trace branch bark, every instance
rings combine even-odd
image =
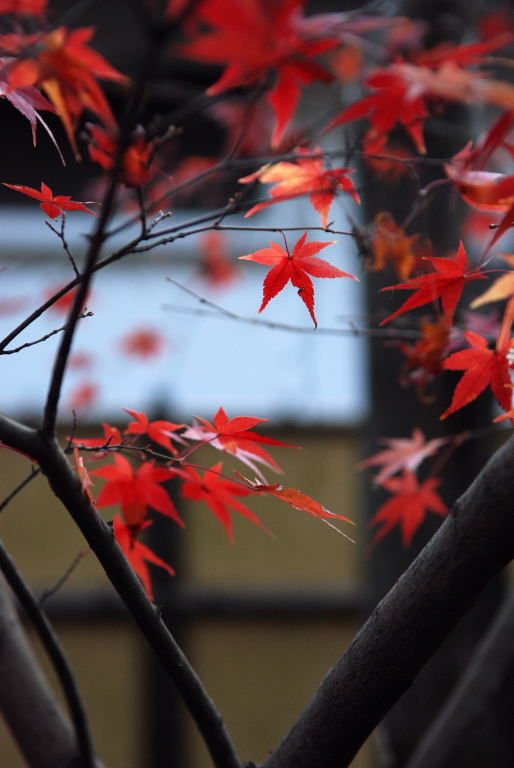
[[[82,763],[75,736],[69,722],[63,715],[35,659],[20,623],[6,584],[0,576],[0,710],[22,754],[32,768],[75,768]],[[102,768],[98,761],[97,768]]]
[[[408,763],[407,768],[442,768],[450,764],[453,752],[480,723],[485,713],[489,711],[493,697],[500,688],[513,662],[514,652],[512,641],[514,634],[514,590],[511,588],[495,620],[481,642],[468,667],[452,694],[414,752]]]
[[[448,517],[435,535],[377,607],[345,653],[331,670],[289,734],[261,768],[342,768],[349,764],[366,739],[393,705],[409,687],[419,671],[471,605],[481,590],[514,556],[514,516],[512,512],[512,499],[514,495],[514,437],[496,452],[468,489],[456,502]]]
[[[4,577],[23,608],[43,646],[58,678],[68,705],[75,731],[76,742],[77,764],[87,768],[93,768],[97,765],[93,751],[87,718],[74,675],[56,636],[44,612],[38,604],[0,540],[0,569]]]

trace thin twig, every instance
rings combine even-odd
[[[65,330],[67,326],[65,325],[52,331],[37,339],[30,342],[27,342],[15,348],[7,350],[3,349],[0,349],[0,355],[8,355],[17,353],[26,348],[34,346],[47,340],[53,336]],[[94,313],[90,311],[85,311],[80,314],[78,319],[83,319],[87,317],[92,317]]]
[[[140,237],[143,241],[148,235],[149,231],[147,227],[146,217],[146,213],[143,198],[142,191],[139,185],[136,189],[136,193],[139,210],[139,218],[141,226],[141,230]]]
[[[43,591],[39,598],[38,603],[40,607],[51,597],[58,592],[61,588],[68,580],[74,572],[81,561],[89,552],[91,550],[82,550],[73,559],[60,578],[55,583],[53,586]]]
[[[35,477],[40,473],[40,467],[32,466],[30,474],[26,477],[4,498],[0,504],[0,513],[4,510],[17,494]]]
[[[277,330],[314,335],[347,336],[363,336],[381,338],[396,338],[419,339],[420,335],[419,331],[413,330],[397,330],[393,328],[362,329],[355,327],[349,328],[321,327],[315,328],[264,320],[259,318],[244,316],[227,309],[205,298],[172,278],[166,277],[167,281],[194,298],[200,303],[211,308],[210,310],[198,308],[179,307],[172,305],[162,305],[162,309],[169,311],[176,311],[189,314],[223,317],[243,323],[250,324]]]
[[[66,219],[64,214],[62,214],[61,219],[61,225],[60,229],[55,228],[48,220],[44,220],[47,227],[58,236],[62,243],[63,248],[67,255],[71,264],[73,270],[77,278],[80,275],[75,259],[70,249],[67,241],[65,235],[65,221]]]
[[[51,662],[64,693],[76,734],[78,748],[85,768],[95,768],[95,760],[86,715],[74,677],[73,673],[50,623],[1,542],[0,543],[0,569],[9,585],[32,624]]]

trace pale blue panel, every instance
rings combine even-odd
[[[129,261],[112,266],[96,276],[89,306],[95,316],[81,321],[73,351],[90,354],[95,360],[90,372],[70,371],[66,379],[60,416],[68,421],[71,414],[68,402],[73,388],[86,379],[98,384],[98,397],[95,406],[79,415],[83,419],[117,420],[121,406],[140,411],[162,406],[184,421],[197,414],[208,418],[222,404],[230,415],[247,414],[279,421],[326,424],[355,424],[364,417],[368,400],[363,339],[323,335],[314,331],[303,335],[239,323],[225,318],[172,311],[164,306],[188,306],[196,311],[205,307],[166,281],[168,275],[231,311],[256,318],[267,267],[242,261],[240,278],[224,291],[209,292],[195,275],[199,239],[195,236]],[[28,299],[24,310],[0,317],[0,331],[2,336],[28,313],[46,290],[71,278],[71,268],[54,237],[44,225],[44,216],[10,213],[1,224],[6,234],[2,251],[0,302],[18,296]],[[59,336],[14,355],[1,357],[2,375],[0,409],[7,414],[36,413],[43,403]],[[361,286],[348,279],[314,280],[318,326],[348,328],[347,318],[361,313]],[[167,338],[165,353],[145,361],[128,357],[120,351],[120,340],[130,331],[140,327],[155,329]],[[311,319],[291,284],[266,309],[260,318],[312,328]],[[352,256],[354,247],[350,238],[339,237],[339,242],[319,254],[340,268],[360,275],[360,266]],[[237,233],[231,237],[231,251],[234,257],[266,246],[269,240],[281,241],[280,233]],[[65,316],[49,311],[16,340],[15,345],[37,338],[64,323]],[[79,231],[90,223],[79,214],[70,215],[69,240],[77,254],[84,250],[85,242]],[[299,210],[315,224],[310,211],[297,205],[287,221],[297,223]],[[285,227],[283,212],[279,224],[274,212],[266,223]],[[308,239],[328,240],[336,238],[316,231]],[[292,245],[302,232],[287,234]],[[44,258],[54,252],[56,259]],[[35,258],[24,258],[29,251]]]

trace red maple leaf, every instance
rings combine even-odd
[[[414,290],[414,294],[405,301],[400,308],[383,320],[379,325],[383,325],[399,315],[440,298],[443,311],[449,323],[452,323],[456,307],[460,299],[465,283],[472,280],[482,279],[486,276],[478,269],[468,270],[467,254],[461,241],[458,250],[454,259],[435,257],[424,257],[424,261],[430,262],[434,268],[435,272],[417,276],[404,283],[386,287],[382,291],[399,289]]]
[[[283,471],[269,453],[262,448],[257,443],[276,446],[298,448],[268,437],[250,431],[255,425],[268,421],[266,419],[251,417],[237,417],[229,419],[224,409],[220,407],[214,417],[212,424],[204,419],[197,417],[201,425],[193,428],[184,433],[184,437],[205,442],[220,450],[233,455],[253,469],[258,475],[263,477],[253,462],[258,462],[277,472]]]
[[[373,538],[372,545],[374,545],[381,539],[396,525],[401,525],[402,542],[405,547],[409,546],[416,531],[424,520],[426,511],[431,511],[444,517],[448,512],[448,508],[435,490],[441,482],[436,478],[430,478],[420,484],[414,474],[405,468],[402,476],[390,478],[383,483],[383,487],[395,495],[384,503],[370,521],[370,526],[381,526],[376,532]]]
[[[146,414],[128,409],[123,409],[136,420],[129,423],[128,427],[125,429],[124,434],[146,434],[149,439],[162,446],[175,456],[177,452],[170,439],[178,439],[174,433],[186,425],[178,424],[163,420],[157,420],[150,422]]]
[[[443,361],[442,367],[447,370],[463,370],[464,374],[456,386],[450,406],[440,417],[442,419],[476,399],[486,387],[490,386],[495,398],[504,410],[510,410],[512,398],[512,387],[509,372],[509,362],[507,355],[510,344],[509,338],[504,338],[505,334],[500,333],[494,350],[489,349],[487,339],[469,330],[464,334],[472,349],[460,350],[451,355]]]
[[[267,493],[276,497],[290,506],[301,511],[311,514],[316,517],[324,519],[338,519],[354,525],[354,522],[345,516],[340,514],[334,513],[327,509],[317,501],[297,489],[290,488],[277,484],[269,484],[251,483],[252,487],[255,491]]]
[[[382,468],[373,479],[373,483],[380,485],[389,478],[401,470],[406,469],[414,472],[424,459],[433,455],[446,442],[444,438],[437,438],[426,442],[422,431],[415,427],[410,438],[383,438],[379,441],[387,447],[357,465],[358,470],[373,466],[378,466]]]
[[[55,219],[66,211],[80,210],[95,215],[99,215],[87,207],[84,203],[71,200],[70,196],[66,195],[60,195],[54,196],[52,190],[43,182],[41,182],[41,189],[37,190],[23,185],[3,183],[3,185],[14,190],[40,201],[39,207],[45,212],[48,217]]]
[[[300,158],[295,162],[279,162],[273,165],[266,165],[255,173],[239,179],[239,183],[249,183],[257,179],[263,183],[275,183],[274,187],[269,190],[272,200],[255,205],[245,214],[246,218],[263,209],[278,202],[308,194],[311,203],[316,210],[320,214],[322,227],[326,228],[328,224],[328,215],[331,204],[338,189],[345,191],[359,204],[360,198],[351,179],[346,176],[354,170],[347,168],[339,168],[323,170],[323,159],[319,149],[314,151],[320,157]],[[299,149],[299,154],[308,154],[308,150]]]
[[[328,82],[332,80],[332,75],[315,61],[314,57],[340,44],[337,38],[325,35],[325,16],[310,16],[306,25],[301,14],[305,0],[249,0],[235,4],[230,0],[213,0],[200,4],[199,17],[212,28],[201,34],[191,42],[180,47],[179,51],[197,60],[218,63],[226,66],[219,80],[206,91],[212,96],[237,87],[266,82],[271,72],[276,75],[275,83],[267,97],[275,114],[276,123],[272,138],[272,145],[277,146],[295,110],[300,97],[301,86],[317,81]]]
[[[196,469],[189,465],[185,465],[183,469],[187,479],[183,482],[181,493],[184,498],[204,502],[208,506],[225,529],[230,542],[234,540],[230,510],[231,509],[245,517],[268,533],[269,533],[259,519],[245,506],[234,497],[245,497],[254,493],[253,489],[231,481],[221,476],[222,462],[204,470],[203,478]]]
[[[114,536],[120,548],[135,572],[139,576],[150,599],[153,600],[153,594],[149,572],[146,564],[147,562],[158,566],[167,571],[170,576],[176,575],[174,569],[160,558],[144,544],[136,539],[133,534],[131,527],[125,524],[120,517],[116,515],[113,519],[113,530]],[[151,525],[151,521],[146,521],[141,525],[141,530]]]
[[[272,267],[265,278],[263,286],[263,300],[258,311],[262,312],[270,300],[276,296],[285,286],[290,281],[298,290],[298,294],[306,306],[316,328],[317,324],[314,312],[314,287],[308,275],[320,278],[326,278],[347,277],[358,281],[358,278],[335,267],[331,264],[313,255],[336,241],[323,243],[317,242],[306,243],[307,231],[295,244],[292,253],[275,243],[269,242],[270,247],[239,257],[244,260],[249,260]]]
[[[127,525],[137,531],[145,520],[147,516],[147,508],[150,507],[167,516],[184,528],[184,524],[168,494],[160,484],[177,475],[175,471],[162,467],[157,467],[150,461],[143,462],[135,472],[127,459],[119,454],[114,454],[114,465],[107,465],[95,470],[91,474],[102,477],[107,480],[99,495],[97,504],[99,508],[120,504],[124,520]]]

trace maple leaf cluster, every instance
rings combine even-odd
[[[293,447],[268,436],[252,432],[253,428],[267,420],[253,417],[228,418],[223,408],[219,408],[211,423],[199,417],[193,425],[178,424],[164,420],[150,421],[145,413],[124,409],[133,419],[122,432],[109,424],[103,424],[103,438],[73,439],[76,470],[85,494],[100,509],[119,506],[121,514],[114,517],[113,530],[115,538],[144,585],[149,596],[153,597],[148,563],[159,566],[173,575],[172,568],[155,555],[139,538],[152,523],[151,514],[156,511],[183,528],[185,524],[165,485],[170,481],[178,481],[180,497],[205,504],[224,528],[229,540],[234,541],[231,511],[241,515],[269,534],[259,518],[239,499],[266,493],[276,497],[293,507],[333,524],[336,519],[351,523],[346,516],[333,513],[302,492],[275,484],[268,484],[257,463],[275,472],[283,471],[262,445]],[[188,458],[195,451],[206,444],[243,462],[255,472],[257,478],[254,483],[238,473],[232,478],[224,472],[222,462],[203,468],[191,463]],[[94,461],[112,456],[113,461],[89,472],[78,450],[86,451],[85,456]],[[92,491],[93,485],[92,476],[105,481],[94,502]],[[136,469],[128,456],[139,459]]]
[[[239,213],[259,224],[261,212],[288,201],[307,198],[316,218],[294,243],[288,241],[286,220],[279,241],[238,257],[267,267],[259,313],[291,283],[317,328],[313,278],[358,278],[316,255],[336,242],[309,239],[310,228],[337,233],[330,219],[338,203],[352,225],[352,233],[365,256],[369,271],[394,269],[397,282],[383,288],[382,299],[393,303],[379,324],[393,333],[403,322],[419,334],[413,342],[392,341],[405,359],[399,381],[415,384],[423,400],[431,381],[449,371],[461,372],[450,402],[440,409],[444,420],[489,389],[504,412],[500,419],[512,419],[512,323],[514,315],[514,256],[505,256],[506,269],[471,305],[472,310],[490,302],[504,302],[505,310],[491,338],[467,321],[462,310],[470,285],[489,278],[493,271],[485,269],[499,240],[514,226],[514,176],[504,165],[514,157],[514,85],[481,70],[514,41],[514,30],[507,12],[481,18],[472,42],[423,48],[423,25],[403,18],[374,19],[354,12],[305,15],[305,0],[197,0],[167,0],[163,18],[181,28],[166,52],[205,67],[211,82],[203,96],[208,116],[223,132],[221,157],[184,154],[178,136],[189,129],[187,121],[171,126],[157,114],[123,134],[103,87],[108,83],[124,96],[130,80],[94,47],[95,28],[52,25],[45,0],[0,0],[0,93],[29,123],[34,145],[39,124],[57,142],[41,113],[52,113],[61,121],[73,157],[80,159],[79,137],[86,143],[90,160],[108,176],[117,173],[119,210],[135,209],[146,251],[153,236],[170,234],[161,223],[172,213],[160,206],[193,199],[200,186],[224,191],[229,174],[241,184],[212,228],[218,229],[226,215]],[[172,480],[184,498],[206,504],[233,539],[233,512],[264,528],[243,500],[264,492],[330,523],[339,518],[301,492],[265,481],[263,470],[281,471],[264,446],[286,447],[281,442],[253,431],[264,419],[228,416],[221,407],[210,422],[200,418],[190,425],[150,419],[143,412],[127,410],[132,419],[123,432],[105,423],[103,438],[73,442],[85,453],[74,460],[85,493],[92,499],[92,484],[84,459],[113,459],[90,474],[105,481],[96,501],[98,508],[120,506],[113,523],[114,535],[151,595],[148,563],[173,571],[140,540],[156,511],[183,528],[184,522],[164,485]],[[440,177],[419,192],[419,199],[401,222],[388,211],[377,211],[371,227],[360,230],[346,209],[359,203],[366,188],[353,165],[356,149],[384,183],[406,183],[413,174],[419,180],[432,124],[450,103],[485,106],[500,112],[485,134],[439,163]],[[409,545],[427,510],[442,516],[447,510],[436,490],[440,481],[434,474],[421,481],[416,474],[420,463],[444,445],[439,437],[429,441],[416,429],[410,438],[386,439],[386,449],[361,465],[382,467],[374,481],[393,495],[374,517],[375,542],[399,524],[404,544]],[[449,255],[437,253],[418,225],[419,214],[441,186],[451,190],[454,202],[501,216],[479,261],[469,257],[463,240]],[[363,88],[363,94],[334,115],[315,115],[316,130],[304,135],[298,107],[311,85],[322,86],[335,81]],[[211,288],[232,283],[236,271],[223,234],[211,230],[202,242],[199,274]],[[17,182],[3,185],[36,201],[49,219],[61,218],[63,244],[66,213],[75,211],[95,215],[99,212],[42,182],[39,190]],[[128,331],[120,342],[119,351],[146,361],[163,352],[167,342],[155,328],[139,326]],[[250,467],[255,480],[226,474],[221,461],[203,468],[190,463],[189,455],[205,444]],[[320,149],[320,136],[360,120],[365,126],[360,142],[339,152]],[[90,405],[98,392],[95,382],[81,381],[70,401],[74,409]],[[59,288],[48,300],[50,308],[70,314],[75,292]],[[382,41],[380,63],[367,63],[365,35],[371,32]],[[194,228],[171,229],[171,238],[189,236]],[[267,198],[249,198],[268,184]],[[397,291],[411,292],[401,304],[396,303]],[[408,150],[397,141],[403,132],[408,138]]]
[[[435,477],[429,477],[420,483],[415,472],[426,458],[434,455],[448,440],[438,437],[427,442],[420,428],[415,428],[410,438],[385,438],[381,441],[386,447],[374,455],[360,462],[357,468],[381,467],[373,480],[374,484],[380,486],[393,495],[379,509],[371,519],[370,526],[378,528],[371,544],[376,545],[396,524],[400,527],[403,545],[409,547],[415,533],[424,520],[427,510],[444,517],[447,513],[448,509],[436,490],[441,481]]]

